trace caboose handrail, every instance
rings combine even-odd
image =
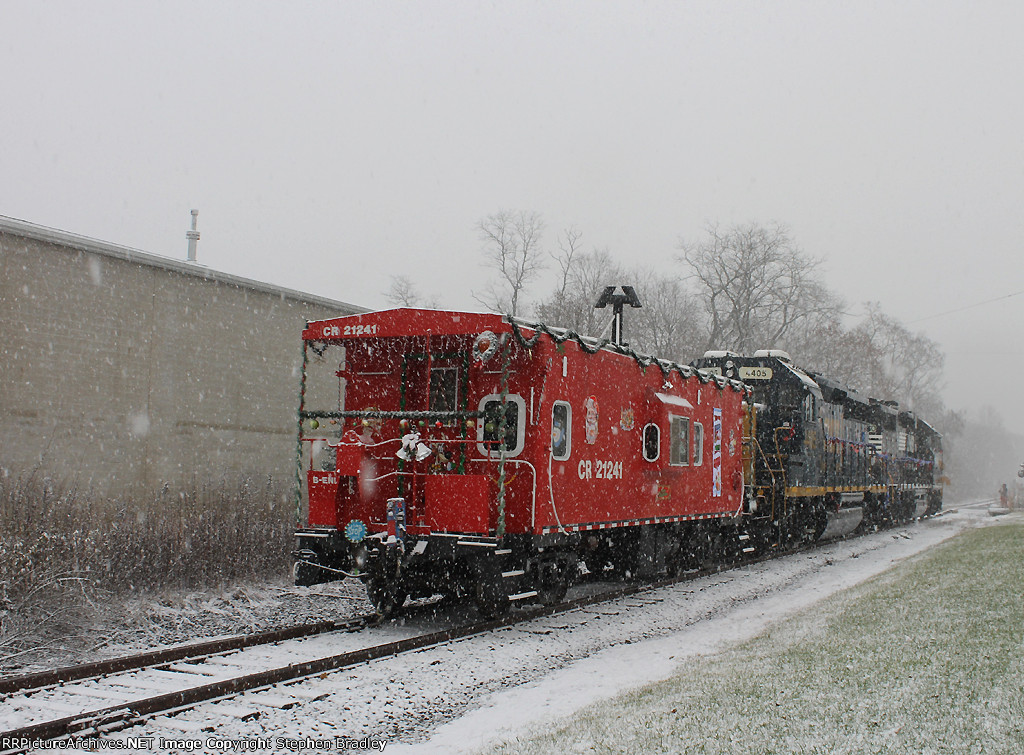
[[[428,420],[462,419],[479,418],[484,416],[484,412],[478,410],[468,411],[383,411],[377,410],[325,411],[318,410],[314,411],[302,411],[299,416],[303,419],[343,419],[347,418],[366,419],[395,419]]]
[[[532,473],[531,510],[531,531],[535,530],[536,489],[537,487],[537,473],[533,464],[527,460],[517,459],[505,459],[506,464],[526,465]],[[473,460],[476,461],[484,461],[482,460]]]
[[[386,439],[382,441],[374,443],[366,443],[360,440],[356,441],[348,441],[341,439],[336,443],[332,443],[330,438],[326,436],[318,436],[316,437],[304,437],[300,438],[300,442],[324,442],[329,448],[351,447],[374,448],[386,445],[401,443],[401,438]]]

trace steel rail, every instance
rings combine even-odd
[[[49,741],[73,736],[92,737],[134,725],[155,714],[184,710],[201,703],[233,696],[243,692],[356,666],[370,661],[432,646],[549,616],[654,590],[776,557],[783,554],[773,553],[757,558],[722,564],[653,582],[625,586],[549,606],[521,609],[505,617],[467,624],[418,636],[220,681],[172,693],[168,693],[28,726],[0,733],[0,741]],[[1,754],[24,751],[17,748],[8,750],[0,748]]]
[[[816,542],[758,555],[733,559],[677,576],[641,584],[629,585],[549,606],[521,609],[505,617],[467,624],[414,637],[311,660],[121,704],[55,720],[42,722],[0,733],[0,743],[22,741],[35,742],[57,740],[73,736],[92,737],[139,724],[146,718],[159,713],[178,712],[205,702],[226,698],[248,691],[353,667],[375,660],[433,646],[550,616],[651,591],[813,549],[826,543]],[[24,751],[28,748],[5,749],[0,745],[0,755]],[[952,512],[947,510],[926,518]]]
[[[343,621],[325,621],[298,625],[251,634],[233,636],[144,652],[137,654],[5,678],[0,678],[0,694],[6,695],[31,691],[74,681],[79,681],[132,670],[137,670],[172,662],[209,656],[255,646],[315,635],[335,631],[356,631],[372,622],[376,617],[371,614]]]

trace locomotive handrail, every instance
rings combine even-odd
[[[785,486],[785,476],[783,467],[777,470],[770,465],[768,455],[760,443],[755,436],[749,436],[761,457],[765,468],[771,478],[771,488],[772,492],[771,497],[771,515],[775,517],[776,496],[776,492],[778,485],[776,478],[776,471],[782,475],[783,486]],[[781,455],[776,454],[780,463],[781,463]],[[755,466],[755,479],[756,477],[756,464]]]

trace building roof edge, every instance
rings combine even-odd
[[[166,257],[68,232],[39,225],[0,214],[0,233],[6,233],[87,252],[163,269],[216,282],[280,296],[289,299],[357,314],[372,311],[363,307],[283,287],[214,270],[198,264]]]

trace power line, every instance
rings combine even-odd
[[[916,319],[908,322],[908,325],[917,323],[943,316],[975,308],[1024,294],[1024,290],[1016,292],[975,303],[958,308],[938,313],[921,318]]]

